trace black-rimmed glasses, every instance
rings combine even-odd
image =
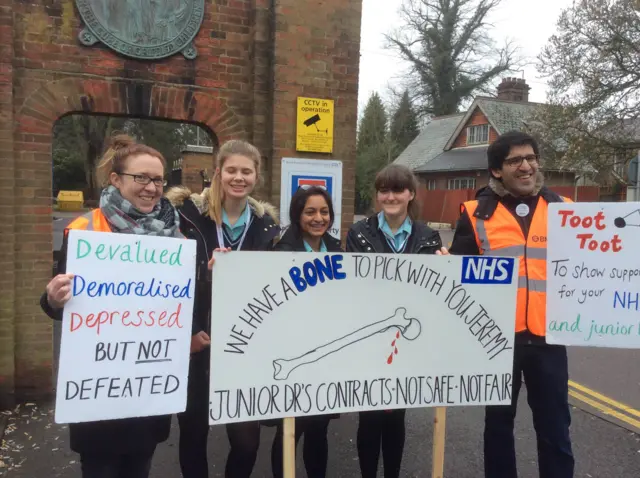
[[[540,156],[536,154],[532,154],[534,155],[518,156],[505,159],[504,164],[509,167],[518,169],[526,159],[529,165],[540,165]]]
[[[139,183],[137,184],[147,185],[152,181],[156,187],[162,187],[166,186],[167,182],[164,178],[155,178],[153,179],[145,175],[140,175],[125,173],[118,173],[119,175],[124,176],[129,176],[133,177],[134,182]]]

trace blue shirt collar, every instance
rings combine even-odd
[[[409,235],[412,230],[412,220],[408,215],[398,230],[394,234],[387,222],[383,212],[379,212],[378,217],[379,229],[384,233],[392,238],[404,234]]]
[[[303,242],[306,252],[315,252],[307,242],[303,240]],[[322,253],[327,252],[327,249],[325,244],[324,241],[321,241],[320,248],[320,252]]]
[[[235,224],[231,225],[226,211],[223,208],[222,215],[222,219],[224,227],[231,236],[232,240],[234,240],[238,238],[244,229],[246,224],[247,219],[247,215],[248,201]]]
[[[394,234],[381,211],[378,215],[379,228],[384,235],[390,247],[396,252],[402,252],[412,231],[412,221],[408,215],[402,224]]]

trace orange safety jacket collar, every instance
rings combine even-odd
[[[464,207],[472,225],[480,254],[490,256],[515,257],[520,259],[518,282],[516,317],[516,332],[528,331],[537,336],[546,336],[546,278],[547,232],[548,202],[572,202],[543,187],[540,193],[538,202],[526,238],[518,220],[514,217],[512,212],[503,205],[497,195],[482,194],[476,200],[465,202]]]

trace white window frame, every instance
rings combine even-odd
[[[476,125],[467,127],[467,145],[485,144],[489,142],[489,124],[484,124],[482,125]]]
[[[459,177],[457,178],[452,178],[448,179],[447,190],[467,189],[475,189],[476,179],[472,177]]]
[[[429,190],[435,190],[437,187],[437,180],[435,179],[427,179],[426,182],[426,189]]]

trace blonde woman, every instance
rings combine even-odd
[[[91,230],[105,232],[174,237],[180,237],[178,212],[162,195],[165,182],[165,160],[161,153],[125,135],[114,136],[96,169],[104,187],[100,200],[100,207],[76,219],[67,227],[62,252],[66,255],[66,236],[69,229]],[[83,478],[107,477],[118,478],[147,478],[156,446],[169,437],[171,416],[144,417],[69,424],[71,450],[80,454],[82,473]],[[52,319],[61,320],[64,306],[71,297],[72,274],[65,274],[65,259],[61,258],[61,272],[49,282],[41,299],[41,307]]]
[[[251,144],[238,140],[232,140],[222,145],[217,155],[215,174],[210,187],[201,194],[193,194],[185,188],[176,188],[169,191],[166,195],[179,210],[181,229],[185,237],[197,240],[197,281],[194,308],[192,351],[189,376],[187,410],[179,415],[180,433],[179,453],[181,470],[184,478],[208,478],[207,450],[209,398],[209,352],[211,321],[211,278],[209,264],[214,250],[255,251],[270,251],[279,233],[276,209],[271,205],[257,201],[250,197],[259,179],[261,160],[260,152]],[[226,477],[247,478],[251,475],[257,455],[260,436],[260,423],[258,421],[227,425],[227,433],[230,444],[225,473]]]

